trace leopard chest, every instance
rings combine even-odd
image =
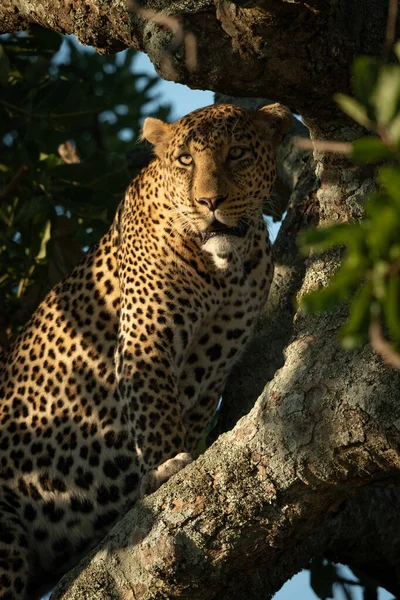
[[[230,282],[222,292],[220,302],[214,313],[206,312],[202,321],[183,351],[179,371],[179,401],[186,419],[197,422],[199,434],[211,417],[223,391],[228,375],[244,348],[266,298],[272,277],[272,267],[269,256],[265,257],[250,276],[232,277]],[[188,324],[184,321],[182,327],[186,326],[190,329]]]

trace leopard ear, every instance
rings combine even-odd
[[[158,119],[148,117],[150,118],[145,119],[142,131],[141,139],[145,139],[152,144],[157,155],[161,154],[165,151],[170,135],[170,125]]]
[[[257,124],[259,124],[264,131],[266,135],[272,138],[274,144],[279,145],[285,134],[290,128],[292,121],[292,114],[288,108],[278,103],[266,105],[255,112],[255,119]]]

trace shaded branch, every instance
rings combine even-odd
[[[18,188],[24,176],[28,169],[27,165],[21,165],[16,173],[12,178],[10,182],[8,183],[4,189],[0,191],[0,204],[5,201],[9,199],[15,192]]]
[[[161,76],[200,89],[210,89],[240,96],[245,88],[247,95],[278,99],[305,115],[314,116],[323,114],[330,119],[332,115],[332,94],[338,91],[349,91],[349,68],[355,54],[379,54],[384,47],[387,11],[387,0],[354,0],[350,3],[345,0],[311,0],[307,2],[289,2],[282,0],[271,0],[238,6],[227,0],[200,0],[193,2],[150,0],[141,3],[140,9],[120,0],[83,0],[73,3],[68,0],[57,1],[57,19],[54,18],[54,0],[3,0],[0,9],[0,33],[22,30],[35,23],[65,33],[74,33],[81,43],[94,46],[99,52],[108,53],[131,47],[147,53]],[[188,40],[196,41],[197,59],[193,62],[193,52],[187,44]],[[330,74],[321,86],[321,72]],[[179,23],[179,27],[169,27],[165,23]],[[234,67],[234,77],[230,66]]]

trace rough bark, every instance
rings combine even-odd
[[[140,5],[149,12],[138,11],[138,3],[125,0],[2,0],[0,11],[0,33],[23,29],[34,23],[65,33],[74,33],[83,44],[92,45],[102,52],[115,52],[127,47],[134,47],[147,53],[161,76],[200,89],[210,89],[236,95],[256,96],[277,99],[305,115],[315,115],[332,110],[332,94],[349,88],[349,65],[356,54],[379,54],[383,46],[387,7],[387,0],[283,0],[260,0],[247,8],[241,8],[229,0],[143,0]],[[169,24],[157,22],[151,18],[151,11],[162,16],[176,16],[186,33],[193,33],[197,41],[197,55],[196,68],[188,68],[183,35],[173,34]]]

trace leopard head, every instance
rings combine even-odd
[[[272,104],[252,112],[233,105],[213,105],[195,111],[172,124],[167,124],[157,119],[147,118],[144,123],[143,137],[153,144],[155,153],[161,166],[163,192],[173,212],[173,226],[182,233],[196,237],[204,250],[222,259],[238,249],[260,218],[263,204],[268,198],[275,180],[275,150],[290,125],[291,119],[290,110],[279,104]]]

